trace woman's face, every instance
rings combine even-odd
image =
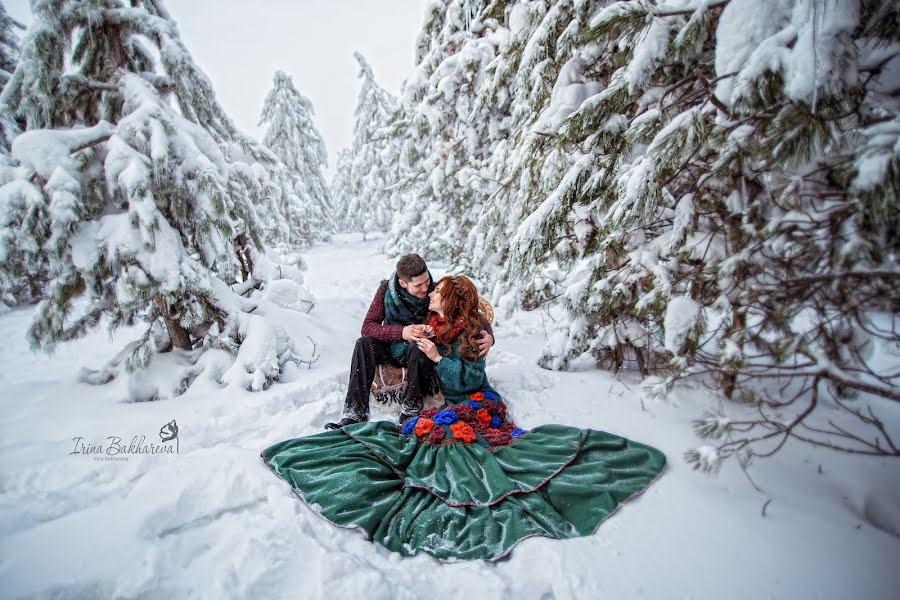
[[[429,303],[428,309],[434,312],[443,313],[442,299],[440,290],[443,284],[436,287],[429,295],[430,302]]]

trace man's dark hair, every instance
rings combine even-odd
[[[396,267],[396,272],[400,278],[407,282],[413,278],[426,272],[427,268],[425,261],[417,254],[408,254],[401,257],[398,261]]]

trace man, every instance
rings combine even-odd
[[[418,414],[422,409],[425,395],[431,392],[434,364],[417,346],[418,340],[431,334],[423,323],[428,312],[429,294],[434,288],[435,284],[424,260],[418,254],[408,254],[400,258],[390,279],[382,281],[366,315],[353,353],[349,383],[341,421],[326,424],[325,429],[336,429],[351,424],[368,420],[369,412],[369,393],[378,364],[390,364],[408,368],[408,382],[401,401],[400,424]],[[480,356],[486,355],[494,341],[490,324],[486,323],[477,341],[480,348]]]

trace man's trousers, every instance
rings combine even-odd
[[[408,368],[408,382],[401,400],[401,418],[418,415],[423,407],[425,395],[432,393],[434,389],[434,362],[430,359],[412,342],[407,342],[405,361],[398,361],[390,352],[391,342],[378,340],[372,337],[365,336],[358,339],[353,352],[349,382],[342,417],[362,421],[369,420],[369,395],[378,364],[388,364]]]

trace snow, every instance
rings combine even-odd
[[[562,201],[566,189],[575,183],[580,175],[590,168],[594,158],[591,153],[577,158],[566,173],[557,189],[532,212],[519,226],[510,242],[510,247],[523,253],[536,237],[540,237],[540,225],[547,220],[549,215],[561,210]]]
[[[676,356],[682,353],[685,343],[691,336],[697,325],[701,308],[699,304],[690,297],[673,297],[668,303],[664,320],[665,338],[664,347]]]
[[[701,446],[695,449],[699,456],[699,461],[702,468],[710,470],[717,470],[720,466],[721,462],[721,458],[716,448],[711,446]]]
[[[658,62],[666,57],[671,35],[671,26],[669,21],[665,19],[654,19],[634,48],[632,58],[625,70],[624,75],[627,81],[629,92],[641,89],[645,86],[648,78],[656,68]]]
[[[858,173],[853,182],[853,187],[857,189],[868,190],[883,182],[892,160],[896,160],[900,152],[900,118],[896,117],[892,120],[876,124],[866,128],[865,132],[870,138],[855,162],[855,166]]]
[[[104,363],[142,328],[118,329],[111,339],[102,331],[60,346],[53,357],[29,354],[23,334],[34,309],[16,308],[0,316],[3,419],[0,483],[0,584],[4,597],[337,598],[413,598],[426,591],[429,597],[564,598],[891,598],[900,583],[895,564],[900,546],[900,468],[895,461],[826,453],[790,443],[775,460],[754,464],[751,475],[765,493],[755,491],[733,461],[726,461],[715,478],[695,472],[680,458],[686,449],[700,445],[687,424],[711,399],[700,384],[675,387],[672,402],[641,404],[640,380],[633,374],[595,370],[566,373],[542,370],[535,364],[545,337],[541,311],[517,313],[494,324],[497,342],[487,360],[490,380],[508,398],[514,419],[528,429],[543,423],[561,423],[610,431],[660,448],[670,458],[666,471],[647,492],[606,521],[594,535],[562,541],[536,538],[525,540],[501,563],[469,562],[441,565],[424,555],[406,560],[320,518],[259,461],[258,451],[277,441],[320,432],[322,424],[340,414],[353,344],[377,282],[391,271],[393,261],[375,253],[378,241],[359,242],[359,236],[338,235],[330,245],[316,244],[307,255],[306,285],[319,302],[309,315],[297,313],[318,345],[319,361],[290,371],[287,380],[256,393],[220,385],[219,378],[232,358],[214,349],[199,356],[177,351],[159,356],[145,379],[116,379],[101,387],[78,381],[81,366]],[[110,435],[149,447],[161,445],[159,431],[174,419],[178,427],[178,453],[97,455],[72,454],[74,437],[105,446]],[[186,369],[199,373],[185,394],[171,396],[176,374]],[[125,402],[131,393],[151,397],[155,386],[159,401]],[[375,418],[395,419],[398,415],[375,408]],[[263,310],[285,310],[261,301]]]
[[[537,127],[555,131],[567,117],[578,109],[583,101],[603,91],[604,87],[602,83],[586,79],[583,74],[584,68],[591,63],[580,53],[567,61],[561,69],[553,87],[549,103],[541,115]]]
[[[263,298],[282,308],[290,309],[298,311],[307,312],[315,302],[313,297],[308,291],[295,281],[287,279],[278,279],[269,283],[265,288],[262,293]]]
[[[860,6],[858,0],[838,0],[828,3],[812,0],[791,1],[779,0],[766,3],[763,11],[758,0],[734,0],[724,8],[717,28],[716,73],[721,76],[738,72],[736,78],[724,78],[717,84],[716,95],[727,104],[734,103],[738,98],[751,95],[761,75],[766,72],[780,73],[784,79],[784,91],[791,100],[804,101],[815,107],[821,91],[828,93],[839,90],[843,83],[856,80],[855,57],[857,50],[848,40],[859,21]]]
[[[102,121],[93,127],[77,129],[35,129],[23,133],[14,140],[11,149],[12,155],[25,167],[31,170],[45,180],[49,180],[56,168],[61,168],[73,176],[78,177],[71,154],[82,145],[110,136],[114,130],[112,124]]]
[[[691,229],[695,213],[694,198],[693,194],[690,193],[683,196],[675,207],[672,231],[669,233],[668,250],[670,251],[676,248],[682,241],[685,236]]]
[[[516,3],[510,10],[508,17],[510,31],[515,35],[524,30],[528,24],[528,6],[524,3]]]
[[[765,10],[761,10],[759,0],[732,0],[722,11],[717,28],[716,35],[717,43],[715,61],[716,74],[721,77],[740,70],[751,55],[763,41],[776,32],[788,21],[792,0],[774,0],[766,4]],[[727,77],[718,82],[715,89],[716,96],[724,102],[730,103],[735,80]]]
[[[13,180],[0,187],[0,262],[5,262],[9,257],[11,248],[16,248],[21,244],[27,246],[29,239],[17,234],[18,227],[16,221],[25,221],[25,215],[38,213],[45,202],[43,195],[38,188],[25,181]],[[35,247],[28,250],[36,253],[40,249]]]

